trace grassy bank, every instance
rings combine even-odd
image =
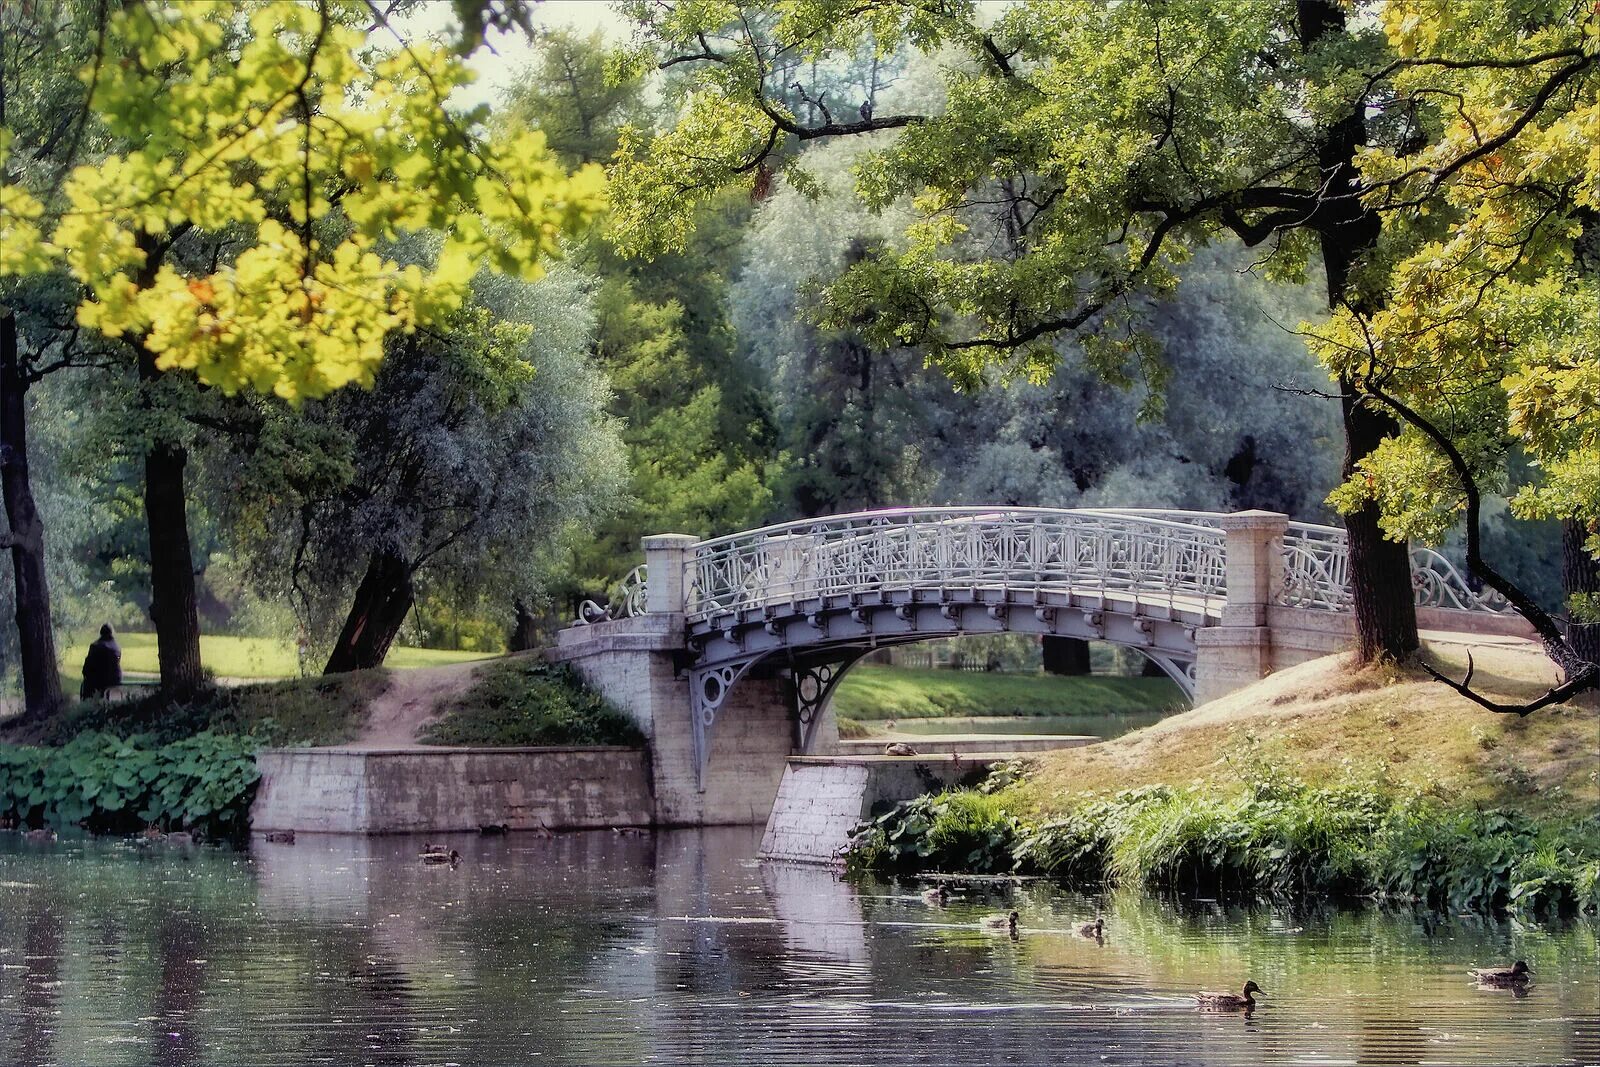
[[[942,869],[1046,874],[1069,882],[1241,890],[1274,895],[1316,894],[1420,899],[1436,906],[1525,910],[1600,907],[1600,714],[1594,704],[1551,709],[1523,719],[1487,712],[1412,671],[1356,670],[1349,657],[1334,657],[1284,672],[1235,695],[1106,744],[1051,753],[1001,770],[985,788],[926,797],[882,818],[858,834],[850,861],[858,867],[887,871]],[[1479,652],[1479,680],[1502,698],[1531,693],[1549,680],[1543,659],[1507,649]],[[1447,663],[1465,655],[1441,646],[1431,653]]]
[[[428,726],[421,739],[424,744],[504,746],[573,745],[642,745],[645,739],[631,721],[587,686],[571,667],[547,664],[530,657],[518,657],[478,669],[471,687],[446,705],[440,718]]]
[[[221,678],[273,679],[300,677],[301,669],[295,643],[287,639],[204,635],[200,638],[202,663],[215,676]],[[396,644],[386,659],[385,668],[396,669],[436,666],[487,658],[493,653],[413,648]],[[155,674],[159,671],[155,633],[118,632],[117,640],[122,649],[122,664],[125,671],[143,674]],[[61,645],[63,659],[72,664],[81,665],[83,655],[94,635],[63,637]],[[80,676],[69,671],[68,690],[76,693]],[[313,670],[321,670],[321,660],[312,664]]]
[[[1062,716],[1182,708],[1186,703],[1179,688],[1166,678],[1098,676],[1072,677],[956,671],[867,664],[852,669],[840,684],[833,701],[836,715],[859,721],[894,718],[929,718],[951,716]]]

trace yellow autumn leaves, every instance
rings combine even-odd
[[[472,75],[449,50],[411,41],[385,55],[367,39],[365,4],[337,0],[322,6],[287,3],[143,4],[109,15],[102,58],[84,71],[92,118],[117,146],[102,158],[74,167],[56,194],[0,181],[0,277],[64,268],[85,290],[78,321],[107,335],[136,337],[163,369],[182,368],[226,392],[253,388],[295,401],[373,379],[389,332],[434,322],[462,306],[472,277],[482,266],[530,279],[604,208],[604,180],[597,166],[565,173],[536,131],[497,141],[479,135],[485,112],[449,113],[443,101]],[[385,243],[418,230],[438,234],[438,254],[431,264],[401,266],[384,254]],[[201,240],[216,256],[196,254]]]

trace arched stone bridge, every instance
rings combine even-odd
[[[703,796],[709,789],[740,795],[740,778],[716,784],[718,756],[770,746],[774,732],[786,751],[814,752],[831,724],[827,701],[848,667],[876,648],[969,634],[1019,632],[1101,640],[1137,649],[1163,668],[1193,699],[1209,700],[1285,666],[1349,647],[1354,635],[1347,578],[1348,548],[1343,529],[1302,523],[1272,512],[1214,513],[1151,510],[940,507],[874,511],[787,523],[704,541],[676,534],[645,537],[646,565],[632,572],[612,605],[585,604],[577,624],[562,633],[558,652],[637,718],[653,742],[659,802],[681,802],[687,822],[742,821],[715,817],[723,803]],[[1424,629],[1523,634],[1527,626],[1497,598],[1476,593],[1445,557],[1421,547],[1413,550],[1413,583]],[[685,792],[686,783],[670,766],[681,759],[699,798],[661,795]]]

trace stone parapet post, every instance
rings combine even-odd
[[[653,614],[683,613],[686,609],[687,585],[686,573],[693,547],[699,541],[694,536],[679,534],[660,534],[643,537],[641,542],[646,561],[646,612]]]
[[[1255,510],[1221,516],[1220,524],[1224,532],[1227,600],[1218,625],[1197,631],[1196,704],[1208,702],[1267,676],[1272,667],[1272,645],[1269,612],[1283,586],[1283,541],[1289,517],[1280,513]]]
[[[1220,523],[1225,539],[1227,601],[1222,616],[1223,626],[1266,626],[1269,607],[1281,591],[1284,571],[1283,542],[1289,517],[1281,513],[1253,510],[1221,516]]]

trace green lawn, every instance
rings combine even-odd
[[[1185,708],[1187,703],[1177,685],[1165,678],[1099,676],[1073,677],[993,673],[864,665],[851,670],[840,684],[833,704],[838,715],[859,720],[961,716],[1066,716]]]
[[[300,671],[294,643],[284,639],[222,636],[201,636],[202,663],[218,678],[268,679],[299,677]],[[397,645],[391,650],[384,666],[397,669],[433,666],[489,658],[493,653],[453,651],[411,648]],[[122,667],[127,672],[155,674],[158,670],[155,633],[119,632],[116,637],[122,649]],[[67,665],[71,691],[75,693],[79,680],[78,670],[92,637],[80,636],[62,642],[62,660]],[[320,671],[323,662],[319,659],[312,664],[313,671]]]

